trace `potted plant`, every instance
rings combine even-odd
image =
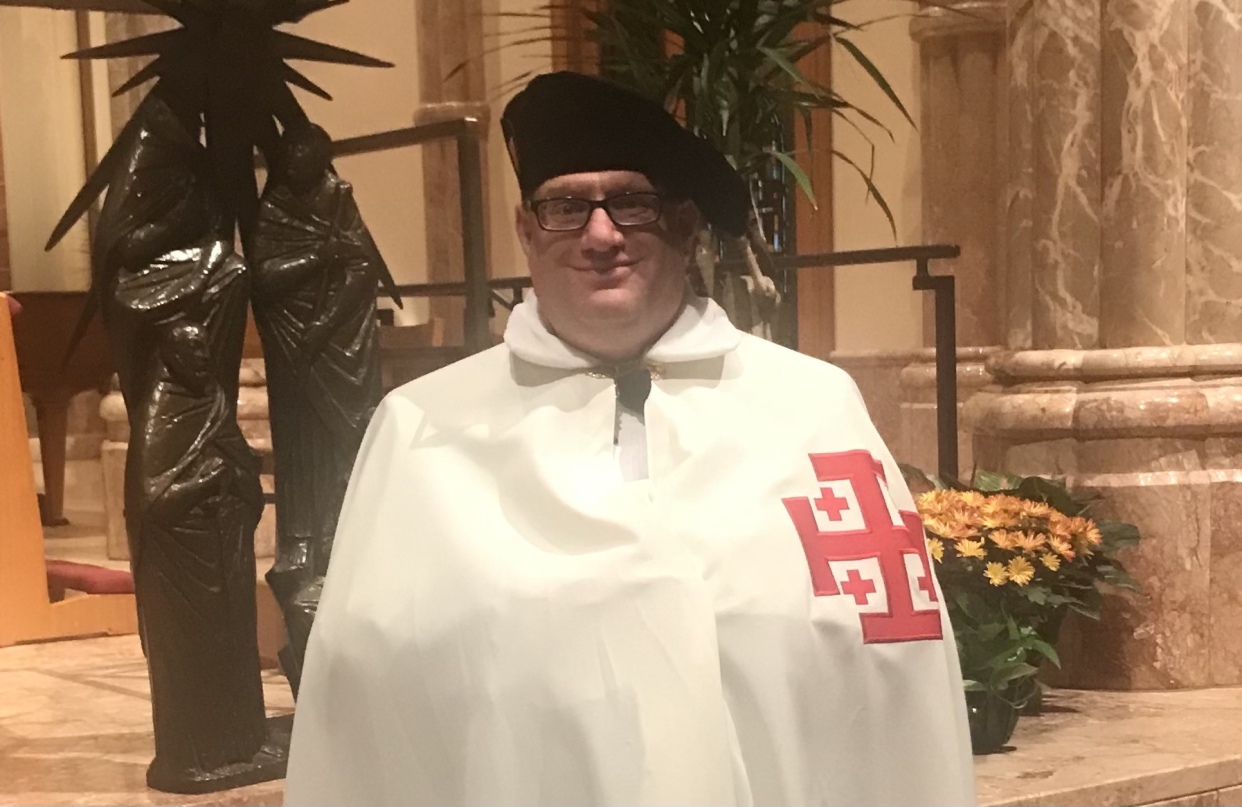
[[[977,753],[994,753],[1008,741],[1021,710],[1041,695],[1042,687],[1035,678],[1041,661],[1060,664],[1054,647],[1064,618],[1071,612],[1098,620],[1103,591],[1110,587],[1138,590],[1116,556],[1140,540],[1133,524],[1092,519],[1090,509],[1094,496],[1068,489],[1062,482],[1050,479],[978,472],[971,485],[932,477],[913,469],[904,469],[913,487],[926,489],[916,499],[956,637],[966,688],[973,743]]]

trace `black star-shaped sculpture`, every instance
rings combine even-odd
[[[289,85],[297,86],[326,99],[332,97],[285,61],[300,60],[374,67],[392,67],[388,62],[274,29],[278,25],[300,21],[311,14],[341,4],[348,0],[143,0],[152,8],[175,19],[183,27],[71,53],[64,58],[103,59],[152,55],[156,57],[116,91],[117,95],[157,79],[151,93],[167,104],[192,134],[204,133],[213,187],[229,224],[238,226],[246,249],[260,203],[254,164],[256,148],[270,163],[280,136],[277,123],[285,130],[308,120]],[[137,114],[126,125],[62,216],[49,239],[47,250],[56,245],[106,188],[140,127]]]

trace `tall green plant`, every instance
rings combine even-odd
[[[836,11],[849,0],[614,0],[608,12],[583,11],[591,24],[587,35],[600,46],[602,72],[682,115],[688,128],[711,141],[748,180],[769,174],[775,165],[787,170],[814,204],[815,196],[807,170],[793,150],[791,126],[800,119],[811,142],[812,111],[827,110],[843,123],[860,131],[872,148],[867,168],[836,148],[830,153],[857,172],[892,224],[891,210],[873,181],[874,147],[870,134],[880,131],[891,139],[893,133],[876,116],[843,97],[837,90],[809,78],[798,65],[818,50],[833,44],[855,61],[912,126],[913,120],[888,81],[851,38],[863,27],[840,17]]]

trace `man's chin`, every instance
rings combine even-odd
[[[602,289],[594,291],[584,300],[583,310],[589,312],[591,316],[610,319],[620,319],[631,318],[638,314],[641,308],[638,297],[630,289]]]

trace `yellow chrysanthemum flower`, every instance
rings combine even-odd
[[[1040,560],[1045,567],[1053,571],[1058,570],[1061,563],[1061,558],[1054,554],[1047,552],[1045,552],[1040,555]]]
[[[960,492],[958,499],[961,503],[972,508],[979,508],[985,503],[986,499],[982,493],[975,491]]]
[[[1017,526],[1020,520],[1013,514],[1008,512],[998,510],[992,513],[982,513],[980,520],[980,524],[984,527],[990,529],[1007,528]]]
[[[941,562],[944,554],[944,545],[941,540],[934,538],[928,538],[926,541],[928,553],[936,562]]]
[[[975,520],[972,515],[961,510],[952,510],[945,519],[950,526],[950,531],[945,536],[958,540],[976,538],[978,531],[975,525]]]
[[[926,530],[939,537],[946,538],[951,538],[954,530],[953,526],[940,517],[924,518],[924,526]]]
[[[957,542],[956,547],[958,553],[961,557],[976,558],[981,558],[985,557],[985,552],[982,541],[976,540],[964,540]]]
[[[944,512],[945,506],[945,501],[941,491],[935,490],[926,492],[920,495],[916,502],[918,511],[925,516],[923,517],[940,515]]]
[[[1009,573],[1003,564],[996,562],[989,562],[986,566],[985,571],[985,575],[991,585],[996,586],[1000,586],[1007,582],[1009,578]]]
[[[1019,556],[1012,559],[1009,563],[1007,569],[1010,579],[1019,586],[1023,586],[1029,583],[1034,577],[1035,570],[1032,564],[1024,557]]]
[[[1048,517],[1053,512],[1053,508],[1046,503],[1023,499],[1021,502],[1020,511],[1021,515],[1028,518],[1043,517]]]
[[[1024,532],[1016,534],[1015,544],[1024,551],[1030,554],[1033,554],[1045,545],[1045,539],[1043,535],[1035,532]]]

